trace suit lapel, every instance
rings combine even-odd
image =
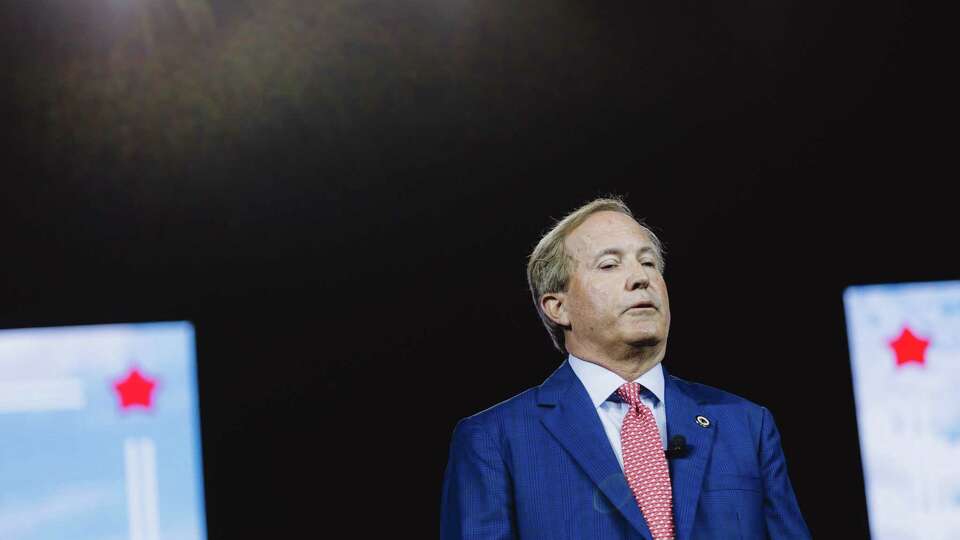
[[[717,427],[715,419],[711,418],[709,427],[703,428],[696,421],[697,415],[704,415],[703,407],[689,395],[683,391],[682,387],[670,376],[664,367],[666,417],[668,439],[676,435],[685,436],[688,452],[686,456],[669,460],[673,495],[674,515],[677,538],[681,540],[689,538],[699,499],[707,460],[710,454]]]
[[[652,536],[621,469],[588,393],[571,368],[567,360],[538,388],[537,401],[544,410],[541,420],[545,427],[570,454],[599,489],[636,530],[648,538]]]

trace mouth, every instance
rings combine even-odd
[[[650,302],[639,302],[629,307],[626,311],[637,310],[654,310],[657,308]]]

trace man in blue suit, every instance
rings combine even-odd
[[[569,214],[541,239],[528,260],[528,280],[536,308],[554,343],[567,358],[543,384],[456,423],[441,495],[441,539],[520,539],[524,540],[665,539],[810,539],[791,485],[776,423],[768,409],[724,391],[671,376],[663,366],[670,320],[662,247],[656,236],[619,199],[597,199]]]

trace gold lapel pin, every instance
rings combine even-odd
[[[704,416],[700,415],[699,414],[696,418],[697,423],[698,423],[701,427],[706,428],[710,426],[710,420]]]

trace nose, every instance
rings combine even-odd
[[[638,288],[642,289],[646,289],[649,285],[650,280],[645,267],[638,264],[630,274],[627,280],[627,290],[633,290]]]

